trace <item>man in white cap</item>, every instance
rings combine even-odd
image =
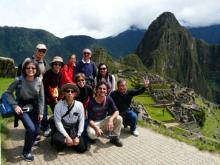
[[[40,43],[36,45],[36,50],[34,55],[30,58],[27,58],[23,61],[26,61],[28,59],[32,59],[36,62],[38,63],[39,68],[42,75],[43,77],[43,75],[46,71],[46,61],[44,59],[45,55],[47,51],[47,48],[45,44]],[[20,76],[21,75],[21,71],[22,65],[19,65],[17,73],[17,76]]]
[[[84,73],[86,77],[86,82],[89,86],[94,87],[94,80],[97,74],[97,68],[95,62],[94,62],[91,60],[92,54],[91,50],[87,48],[83,50],[83,56],[82,60],[78,62],[76,67],[77,69],[76,73]]]

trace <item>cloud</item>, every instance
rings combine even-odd
[[[0,26],[15,26],[32,28],[43,29],[48,31],[59,37],[64,37],[70,35],[88,35],[96,38],[100,38],[115,35],[123,31],[127,30],[130,26],[134,25],[140,28],[146,29],[152,21],[158,17],[163,12],[168,11],[173,12],[181,24],[185,26],[205,26],[213,24],[220,24],[220,6],[218,0],[203,0],[202,2],[198,0],[142,0],[110,0],[112,1],[96,0],[91,1],[89,0],[62,0],[64,1],[56,0],[40,0],[36,1],[28,0],[1,0],[0,13],[0,20],[1,18]]]

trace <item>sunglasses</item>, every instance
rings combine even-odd
[[[38,53],[39,52],[45,53],[47,51],[44,49],[38,49]]]
[[[84,55],[89,55],[91,53],[85,52],[84,51]]]
[[[72,90],[68,89],[70,90],[65,90],[65,93],[74,93],[76,91]]]
[[[60,63],[55,63],[52,65],[61,66],[63,65]]]
[[[108,68],[99,68],[99,70],[106,70]]]
[[[26,67],[27,70],[33,69],[31,70],[36,70],[36,68],[34,67]]]
[[[77,82],[86,81],[83,79],[78,79]]]

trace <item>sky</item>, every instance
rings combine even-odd
[[[161,14],[168,11],[173,13],[182,26],[198,27],[207,26],[215,24],[220,24],[220,4],[219,0],[0,0],[0,26],[23,27],[37,29],[43,29],[54,34],[56,36],[62,38],[71,35],[87,35],[96,38],[104,38],[110,36],[114,36],[128,29],[132,26],[135,26],[141,29],[147,29],[151,22],[157,18]]]

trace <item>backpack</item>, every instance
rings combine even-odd
[[[0,107],[0,113],[2,116],[4,118],[13,116],[15,113],[12,105],[8,102],[7,97],[7,96],[6,92],[4,92],[1,97],[1,101],[0,102],[1,102]],[[20,90],[18,88],[19,85],[21,85],[22,81],[19,77],[19,81],[17,85],[16,90]],[[17,91],[16,92],[17,94]]]
[[[10,102],[7,101],[7,96],[5,92],[4,92],[1,97],[0,112],[3,118],[6,117],[10,117],[14,115],[14,111],[12,105],[8,103]]]

